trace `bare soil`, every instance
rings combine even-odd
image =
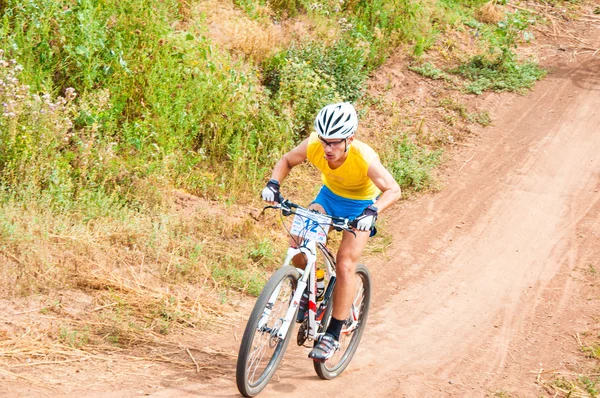
[[[473,397],[496,396],[528,397],[555,396],[554,379],[588,372],[598,363],[584,356],[581,349],[600,334],[600,57],[600,20],[593,20],[578,25],[585,44],[565,46],[558,37],[548,41],[541,49],[541,62],[552,72],[528,94],[488,94],[471,99],[479,108],[488,109],[495,122],[490,127],[474,129],[467,141],[453,147],[441,172],[442,190],[403,201],[384,215],[394,240],[384,255],[368,260],[374,280],[374,296],[369,323],[358,351],[349,368],[339,378],[326,382],[318,379],[307,356],[308,349],[291,344],[277,374],[261,396],[303,397],[308,395],[358,397]],[[207,333],[188,331],[177,337],[179,347],[176,356],[148,361],[132,353],[111,357],[104,354],[69,363],[0,368],[0,395],[13,397],[52,396],[124,397],[135,396],[173,397],[192,396],[215,397],[239,396],[235,384],[235,361],[245,320],[254,301],[248,297],[239,297],[239,315],[230,327],[216,325]],[[423,90],[429,83],[415,76],[407,78],[403,71],[401,78]],[[389,76],[394,69],[394,58],[381,71]],[[23,309],[18,316],[28,316]]]

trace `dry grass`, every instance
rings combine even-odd
[[[193,329],[183,329],[175,336],[166,336],[148,331],[136,335],[136,347],[121,347],[94,334],[103,328],[112,327],[98,313],[104,309],[93,310],[85,319],[67,312],[75,310],[69,306],[82,297],[82,293],[64,291],[63,308],[48,310],[44,307],[26,311],[14,311],[15,303],[3,302],[5,310],[0,317],[4,326],[0,330],[0,354],[1,374],[4,378],[22,380],[32,385],[47,389],[65,382],[56,376],[63,372],[69,375],[70,383],[77,383],[77,368],[96,371],[92,382],[102,381],[108,384],[116,378],[132,374],[141,377],[156,377],[156,375],[144,374],[144,370],[157,365],[167,366],[161,375],[168,371],[176,375],[180,374],[181,370],[199,373],[224,373],[222,369],[230,367],[235,358],[232,352],[211,349],[201,343],[210,341],[210,334]],[[116,371],[105,372],[117,360],[119,365]],[[80,375],[84,383],[90,383],[90,378],[84,372]],[[37,372],[33,369],[43,369],[43,372]]]
[[[437,149],[463,142],[473,134],[472,129],[474,125],[483,123],[477,121],[476,115],[485,115],[484,111],[475,109],[473,105],[468,105],[468,98],[455,94],[452,98],[445,88],[446,83],[442,81],[437,81],[428,86],[421,86],[418,90],[406,89],[411,95],[405,95],[402,99],[398,100],[394,89],[377,97],[379,107],[374,107],[363,123],[368,127],[367,133],[373,137],[374,146],[382,151],[386,150],[387,146],[386,141],[391,136],[400,137],[404,134],[419,146]]]
[[[97,217],[87,222],[75,213],[58,216],[40,208],[3,204],[0,219],[0,296],[3,300],[0,352],[0,360],[10,364],[62,362],[131,350],[145,352],[179,345],[183,333],[195,334],[190,340],[203,341],[203,336],[216,328],[230,328],[239,321],[240,314],[248,312],[236,307],[251,283],[261,283],[278,263],[286,241],[279,228],[273,228],[274,219],[265,217],[255,221],[258,208],[210,204],[199,198],[179,192],[165,200],[172,203],[160,215],[152,217],[139,213],[114,214],[111,218]],[[249,258],[253,242],[261,242],[270,237],[274,243],[271,257]],[[159,360],[150,355],[150,361]]]
[[[258,63],[282,48],[286,47],[291,42],[291,36],[282,26],[271,23],[268,17],[270,12],[268,8],[262,8],[259,12],[266,17],[259,20],[250,19],[242,10],[235,8],[232,2],[224,1],[209,0],[198,4],[195,12],[206,17],[209,35],[214,42],[231,51],[252,59]]]
[[[244,294],[229,286],[227,280],[214,279],[213,272],[227,257],[233,266],[237,262],[240,267],[255,268],[257,273],[268,273],[269,262],[259,267],[247,258],[247,242],[270,235],[268,221],[256,222],[243,209],[212,205],[208,208],[206,201],[178,191],[171,199],[172,207],[166,209],[158,221],[140,214],[121,219],[99,217],[86,224],[75,215],[56,217],[41,209],[4,205],[0,225],[0,308],[0,361],[3,377],[46,388],[57,382],[50,375],[31,373],[32,368],[48,365],[59,367],[79,366],[92,367],[119,361],[119,371],[139,372],[140,364],[159,364],[200,372],[218,372],[233,361],[233,353],[209,350],[212,331],[235,326],[250,310],[238,307]],[[201,257],[190,254],[198,244],[205,245]],[[6,232],[9,225],[13,233]]]
[[[567,398],[593,398],[598,396],[598,380],[600,380],[600,373],[596,372],[590,373],[579,373],[566,371],[562,372],[558,371],[550,371],[546,372],[539,370],[536,383],[554,397]]]
[[[483,23],[492,24],[496,24],[504,19],[505,16],[503,11],[499,5],[494,1],[490,1],[484,5],[476,11],[475,16],[477,20]]]
[[[593,42],[587,41],[581,36],[581,30],[586,30],[594,26],[600,22],[600,17],[593,14],[593,4],[563,2],[559,8],[552,3],[536,2],[527,2],[527,8],[513,4],[507,6],[516,10],[526,10],[537,15],[545,22],[533,28],[535,31],[548,38],[556,43],[560,43],[561,50],[568,54],[572,53],[573,58],[579,54],[589,52],[597,54],[600,50]]]
[[[115,211],[110,217],[100,215],[86,221],[78,211],[57,215],[30,202],[25,209],[22,204],[3,203],[0,219],[0,296],[4,310],[0,330],[0,362],[6,364],[8,370],[46,364],[63,364],[80,361],[101,360],[106,356],[135,354],[149,362],[167,361],[184,366],[195,366],[185,349],[194,349],[194,355],[203,348],[193,344],[181,345],[181,335],[189,334],[191,341],[207,341],[205,337],[214,329],[231,328],[249,313],[250,308],[238,308],[254,280],[265,281],[284,256],[287,239],[277,211],[261,213],[263,203],[257,198],[245,205],[227,205],[210,202],[181,191],[174,191],[160,201],[167,205],[152,217],[144,212]],[[317,192],[320,179],[314,168],[304,164],[293,171],[283,187],[284,194],[297,203],[308,205]],[[271,243],[272,253],[249,254],[266,240]],[[163,358],[165,352],[175,348],[182,359]],[[336,247],[339,233],[334,235],[331,246]]]
[[[328,42],[336,37],[336,28],[327,19],[316,16],[309,18],[305,15],[299,15],[295,17],[276,22],[272,18],[275,13],[267,6],[257,6],[258,19],[251,19],[243,10],[237,9],[231,1],[208,0],[197,4],[195,9],[196,19],[202,15],[206,18],[209,36],[213,42],[232,52],[259,64],[265,59],[295,42],[317,40]]]
[[[172,372],[176,368],[198,373],[221,374],[233,367],[235,356],[232,352],[210,350],[211,339],[219,337],[211,331],[233,328],[250,312],[251,301],[244,300],[244,295],[213,276],[214,266],[225,257],[233,261],[246,261],[240,267],[256,268],[256,272],[268,276],[283,256],[278,252],[261,268],[248,259],[242,259],[248,252],[247,242],[259,237],[272,239],[282,251],[286,248],[285,230],[276,211],[260,214],[262,203],[258,200],[244,207],[218,205],[177,190],[169,200],[173,205],[163,213],[160,227],[142,215],[124,220],[98,218],[85,224],[73,216],[59,220],[41,209],[4,206],[3,220],[11,220],[15,235],[9,238],[1,227],[2,250],[0,254],[1,289],[0,340],[0,363],[3,377],[43,388],[56,384],[56,376],[33,373],[31,369],[50,365],[55,373],[60,369],[87,368],[104,367],[103,363],[119,362],[119,372],[140,372],[135,366],[164,365]],[[319,184],[318,173],[306,164],[295,169],[283,186],[287,198],[306,205],[313,199]],[[195,241],[204,244],[202,256],[194,257],[191,253]],[[340,234],[333,234],[331,245],[337,248]],[[194,268],[184,269],[189,258],[194,258]],[[26,250],[35,241],[35,250]],[[381,245],[374,242],[375,251]]]

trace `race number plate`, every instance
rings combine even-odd
[[[326,241],[328,228],[331,223],[331,218],[320,213],[317,213],[301,209],[297,209],[293,222],[291,230],[291,234],[300,236],[306,239],[325,244]]]

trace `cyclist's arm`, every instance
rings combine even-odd
[[[285,154],[283,156],[277,163],[274,168],[272,174],[271,179],[277,180],[280,183],[287,177],[292,168],[302,163],[307,159],[308,139],[305,139],[304,141],[294,148]]]
[[[401,197],[401,191],[399,186],[391,174],[381,163],[377,158],[370,163],[367,175],[380,190],[382,193],[377,200],[375,204],[379,212],[383,211],[395,203]]]

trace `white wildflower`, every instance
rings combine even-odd
[[[65,96],[67,100],[72,100],[76,98],[77,94],[74,88],[70,87],[68,87],[65,91]]]

